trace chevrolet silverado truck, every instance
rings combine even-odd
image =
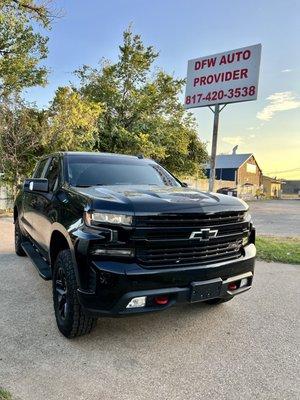
[[[41,277],[46,280],[52,280],[54,310],[58,327],[62,334],[69,338],[88,333],[94,328],[98,316],[123,316],[164,310],[180,303],[205,302],[209,304],[218,304],[227,301],[251,288],[255,261],[255,230],[252,224],[246,203],[236,198],[220,194],[203,192],[189,188],[156,162],[142,157],[102,153],[60,152],[41,158],[36,167],[32,178],[26,179],[14,204],[15,250],[19,256],[29,256]]]

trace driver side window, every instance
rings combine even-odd
[[[45,174],[44,178],[48,179],[49,185],[49,191],[52,192],[56,190],[58,186],[59,176],[60,171],[59,164],[59,160],[57,157],[53,157]]]
[[[48,165],[49,158],[45,158],[45,159],[40,160],[36,167],[35,172],[34,170],[33,178],[42,178],[44,176],[46,168],[47,168],[47,163]]]

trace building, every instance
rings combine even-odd
[[[250,198],[256,195],[257,190],[261,190],[262,180],[262,172],[253,154],[252,153],[240,154],[236,154],[236,148],[234,148],[232,154],[221,154],[216,156],[216,179],[221,180],[232,181],[237,188],[239,197]],[[210,167],[208,163],[204,168],[207,178],[210,174]]]
[[[263,191],[264,195],[268,197],[275,198],[279,198],[281,197],[282,189],[282,181],[278,179],[265,176],[262,177]]]
[[[283,194],[296,195],[300,195],[300,180],[284,180],[284,183],[282,188]]]

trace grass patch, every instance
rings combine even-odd
[[[7,391],[0,387],[0,400],[12,400],[12,395]]]
[[[279,262],[293,264],[300,264],[300,238],[290,238],[278,237],[264,236],[256,237],[257,256],[259,259],[272,262]]]

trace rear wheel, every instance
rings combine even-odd
[[[72,338],[86,334],[91,332],[96,325],[97,319],[85,314],[78,300],[77,291],[77,283],[72,259],[70,250],[63,250],[58,254],[53,271],[53,297],[55,314],[58,328],[63,335],[69,338]]]
[[[22,256],[22,257],[26,256],[26,254],[23,249],[22,247],[23,237],[22,233],[20,229],[18,217],[15,222],[15,251],[18,256]]]
[[[219,298],[211,299],[204,302],[207,304],[212,305],[216,305],[224,303],[229,301],[233,299],[233,297],[229,298]]]

